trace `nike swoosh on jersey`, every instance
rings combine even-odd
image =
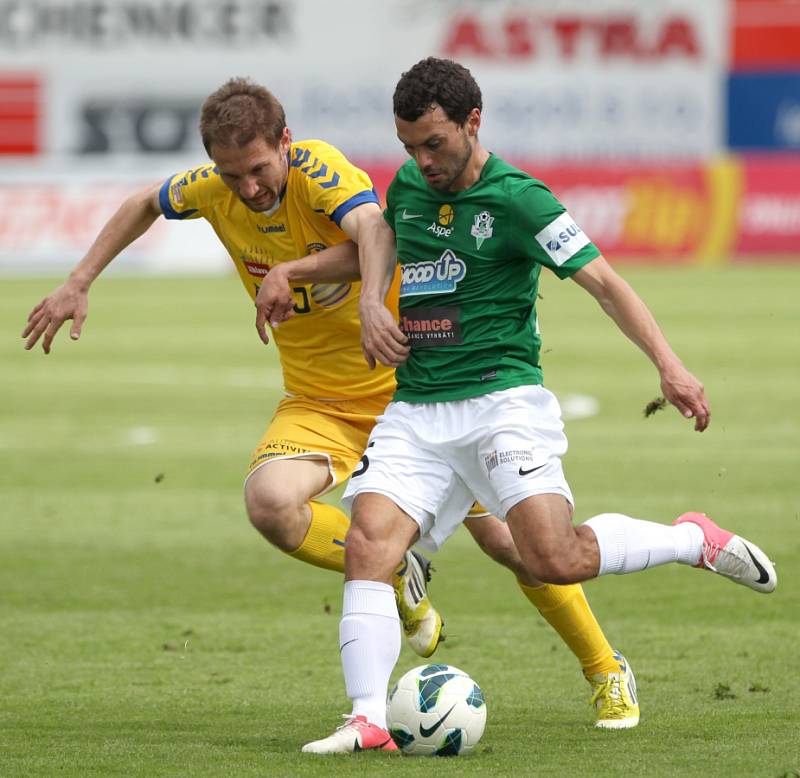
[[[437,731],[443,724],[456,705],[454,704],[445,714],[440,717],[438,721],[434,726],[429,728],[425,727],[420,722],[419,728],[419,732],[422,737],[428,737]]]
[[[521,476],[525,476],[534,472],[544,467],[546,463],[545,464],[526,470],[521,467],[519,468],[518,473]]]
[[[423,215],[420,213],[408,213],[406,209],[404,209],[401,215],[403,220],[409,220],[419,218]]]

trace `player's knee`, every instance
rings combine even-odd
[[[542,553],[522,559],[526,575],[546,584],[565,585],[577,582],[585,578],[570,557],[566,555],[553,553]]]
[[[370,579],[390,578],[396,568],[400,562],[405,551],[402,541],[389,533],[382,535],[366,531],[354,521],[350,527],[347,534],[345,544],[345,563],[347,576],[358,578],[363,576]]]
[[[374,559],[378,558],[382,551],[380,542],[376,539],[369,536],[361,527],[356,524],[351,524],[346,536],[345,547],[346,557],[350,563],[359,566],[364,562],[370,558]]]
[[[302,541],[304,534],[299,526],[299,514],[297,501],[291,493],[275,484],[253,482],[249,481],[245,490],[245,501],[247,513],[251,523],[267,540],[281,550],[289,552],[295,550]]]

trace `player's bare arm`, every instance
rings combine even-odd
[[[370,224],[365,237],[359,244],[359,259],[362,283],[359,305],[362,350],[369,367],[373,369],[378,361],[389,367],[397,367],[407,360],[411,350],[406,337],[400,329],[395,317],[385,304],[385,299],[392,282],[396,266],[396,249],[394,232],[382,218]]]
[[[625,335],[643,350],[658,369],[663,395],[687,418],[695,418],[695,431],[705,431],[710,421],[710,412],[703,385],[692,373],[688,371],[671,348],[649,309],[632,288],[613,269],[602,256],[593,260],[576,273],[572,279],[592,295]]]
[[[64,322],[70,318],[73,322],[70,332],[71,340],[78,340],[88,311],[88,292],[92,283],[109,263],[127,246],[147,231],[161,213],[158,199],[159,185],[152,185],[135,193],[125,201],[104,226],[85,256],[72,271],[66,281],[36,305],[29,315],[22,337],[27,339],[24,349],[31,350],[43,335],[42,346],[44,353],[49,354],[53,339]]]
[[[317,283],[359,280],[358,248],[352,241],[348,240],[319,252],[298,259],[281,263],[272,268],[265,278],[255,299],[256,314],[256,328],[262,341],[267,344],[269,339],[266,329],[266,321],[270,322],[271,327],[276,328],[294,315],[295,298],[290,282]]]

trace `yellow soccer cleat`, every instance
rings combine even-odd
[[[590,703],[595,707],[597,715],[596,727],[611,729],[631,728],[637,726],[640,714],[634,674],[627,661],[618,651],[613,654],[619,663],[619,672],[599,673],[587,678],[593,689]]]
[[[444,626],[441,616],[431,603],[427,594],[427,583],[430,579],[432,569],[429,561],[417,551],[408,550],[405,555],[403,562],[396,572],[393,583],[398,611],[406,638],[415,652],[424,658],[432,655],[441,641],[445,639]]]

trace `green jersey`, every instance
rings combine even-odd
[[[384,217],[394,231],[402,276],[400,294],[400,326],[412,345],[410,359],[395,371],[398,385],[394,399],[410,402],[434,402],[464,399],[516,386],[543,383],[539,360],[541,342],[536,319],[536,299],[541,266],[549,267],[560,278],[568,278],[600,253],[544,184],[491,154],[477,182],[464,191],[443,193],[428,186],[413,159],[402,166],[389,187]]]

